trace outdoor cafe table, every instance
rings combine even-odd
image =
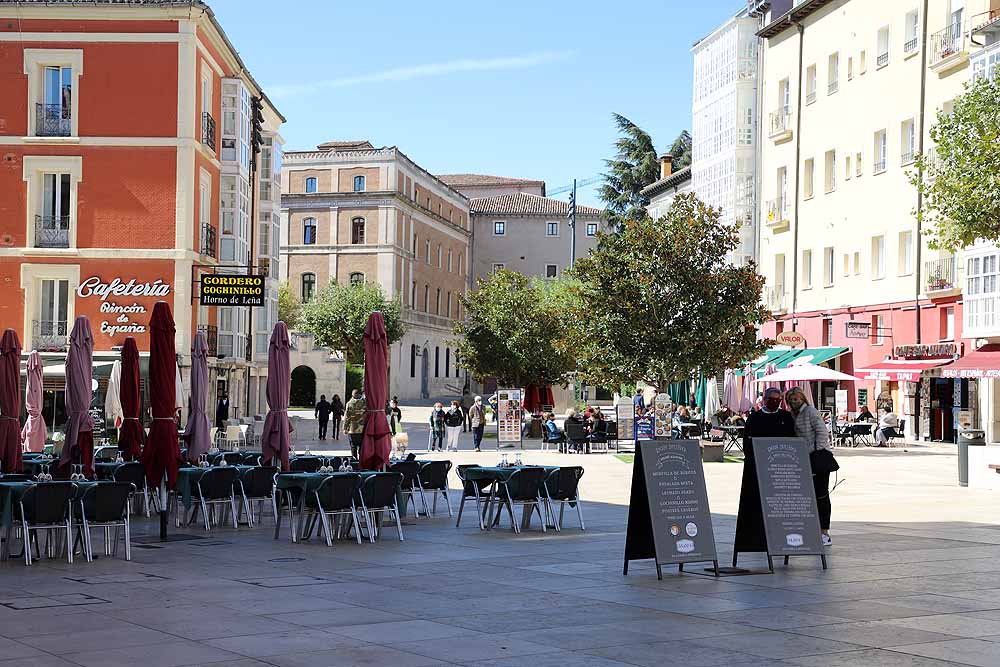
[[[857,447],[859,439],[862,445],[868,446],[872,443],[871,438],[872,430],[875,424],[870,422],[862,422],[858,423],[843,424],[837,428],[837,439],[844,443],[849,437],[853,447]]]
[[[284,492],[289,509],[289,514],[292,542],[298,542],[295,515],[301,513],[306,493],[314,492],[327,478],[345,477],[351,475],[360,475],[363,480],[377,473],[374,471],[339,471],[335,472],[284,472],[277,475],[275,481],[276,492]],[[281,522],[281,514],[279,510],[275,518],[275,528],[274,539],[278,538]],[[294,491],[298,491],[298,503],[294,502]]]
[[[725,433],[726,441],[724,449],[727,453],[734,447],[738,449],[742,452],[742,440],[744,433],[744,426],[738,425],[727,425],[718,427]]]
[[[191,495],[194,484],[199,480],[204,473],[210,470],[226,468],[236,468],[239,472],[240,479],[248,471],[254,468],[254,466],[238,465],[232,466],[216,466],[204,467],[186,466],[178,469],[176,492],[184,505],[185,509],[190,509],[192,502],[192,497]],[[177,517],[178,522],[180,517]]]
[[[539,467],[544,469],[547,477],[552,471],[559,470],[559,466],[535,466],[524,465],[507,467],[493,466],[474,466],[464,469],[465,478],[470,481],[490,480],[495,483],[486,505],[483,509],[483,518],[488,531],[494,525],[493,514],[493,501],[496,496],[500,484],[508,481],[515,471],[525,468],[534,468]],[[522,524],[527,528],[527,521],[531,518],[526,506],[523,510]],[[495,522],[499,523],[500,513],[498,510]],[[489,511],[489,521],[485,520]]]
[[[22,461],[22,469],[24,473],[33,476],[38,475],[46,465],[50,467],[50,472],[54,472],[59,463],[58,459],[46,457],[33,457],[29,458],[25,457]]]
[[[13,505],[21,499],[27,490],[34,486],[36,482],[29,481],[7,482],[0,481],[0,527],[6,528],[11,525]],[[69,482],[77,485],[77,491],[74,500],[79,499],[87,488],[96,485],[96,481],[85,480]],[[54,480],[55,483],[60,483],[65,480]]]

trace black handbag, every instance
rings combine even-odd
[[[810,454],[810,463],[813,474],[827,474],[838,471],[840,467],[832,452],[825,448],[819,448],[814,446],[814,450]]]

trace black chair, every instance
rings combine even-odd
[[[241,497],[243,506],[248,518],[249,527],[254,527],[254,514],[251,507],[254,501],[258,501],[258,523],[262,520],[264,503],[271,504],[275,519],[277,521],[277,509],[274,504],[274,479],[280,470],[276,467],[272,466],[258,466],[244,472],[238,479],[236,483],[238,491]]]
[[[244,465],[261,466],[261,455],[254,453],[244,453],[242,459],[241,463]]]
[[[4,474],[0,475],[0,482],[28,482],[33,481],[32,477],[29,475],[21,473],[11,473],[9,474]]]
[[[896,440],[904,440],[905,432],[905,419],[898,419],[898,426],[894,428],[892,434],[887,436],[887,446],[892,447]]]
[[[390,472],[400,473],[402,477],[400,488],[404,503],[403,510],[406,510],[408,504],[412,504],[415,515],[420,516],[416,506],[415,496],[420,496],[424,515],[429,516],[426,502],[419,476],[421,469],[421,464],[414,460],[395,462],[389,468]]]
[[[189,525],[194,521],[200,509],[203,516],[203,523],[206,531],[210,530],[213,517],[209,512],[209,507],[213,508],[217,505],[223,506],[223,517],[227,504],[232,514],[233,528],[238,528],[237,518],[238,512],[235,496],[235,485],[239,476],[239,469],[230,466],[207,469],[195,483],[192,489],[192,498],[197,502],[187,523]]]
[[[555,444],[559,452],[562,452],[565,445],[566,439],[565,434],[561,432],[555,437],[551,437],[549,432],[543,422],[542,433],[542,442],[541,451],[548,451],[552,445]]]
[[[95,449],[94,454],[94,462],[113,462],[116,458],[119,452],[118,446],[103,446]]]
[[[608,444],[609,440],[608,434],[609,422],[604,420],[597,420],[593,422],[592,431],[588,439],[587,449],[589,453],[600,450],[606,452],[610,449]]]
[[[84,551],[88,562],[93,562],[93,549],[91,535],[91,528],[104,528],[105,556],[116,556],[120,532],[120,528],[124,528],[125,557],[126,561],[131,561],[129,508],[131,498],[136,489],[130,482],[104,481],[86,489],[74,510],[74,517],[82,523],[78,526],[82,534]],[[111,528],[115,529],[114,539],[110,540]]]
[[[452,462],[445,460],[443,461],[430,461],[423,463],[420,469],[418,479],[423,490],[432,492],[432,502],[431,513],[436,515],[436,505],[438,494],[443,495],[448,511],[448,516],[452,518],[453,514],[450,503],[448,481],[448,475],[452,467]]]
[[[581,530],[585,530],[579,493],[579,481],[584,473],[584,468],[577,466],[563,467],[550,471],[545,480],[544,487],[548,512],[552,518],[557,532],[562,530],[564,510],[567,503],[576,508],[580,524]],[[556,502],[560,503],[560,513],[557,522],[552,505]]]
[[[301,457],[297,457],[290,460],[289,464],[291,472],[304,472],[308,473],[317,472],[322,465],[322,461],[319,457],[309,456],[305,456]]]
[[[589,438],[584,424],[573,420],[566,420],[564,428],[567,439],[569,443],[577,453],[588,451],[588,444]]]
[[[485,511],[484,502],[488,504],[492,495],[494,480],[489,478],[471,480],[466,477],[466,470],[471,467],[479,467],[473,464],[463,464],[458,466],[456,472],[463,486],[461,499],[455,528],[459,527],[466,500],[470,498],[475,499],[480,529],[485,531],[484,517]]]
[[[325,479],[314,492],[306,495],[304,499],[303,517],[304,521],[303,539],[308,539],[311,534],[313,525],[318,517],[324,532],[327,546],[333,547],[333,538],[341,536],[340,520],[350,515],[357,542],[361,545],[361,532],[357,514],[357,501],[361,496],[359,489],[361,485],[361,474],[347,474],[331,476]],[[334,518],[336,527],[331,529],[330,518]]]
[[[223,465],[222,461],[225,461],[225,465],[239,465],[243,463],[243,458],[244,456],[242,452],[234,451],[229,452],[224,452],[216,455],[211,461],[211,465],[216,466]]]
[[[619,425],[617,421],[607,421],[606,424],[606,435],[609,448],[613,447],[616,451],[618,450],[619,430]]]
[[[399,540],[403,541],[403,537],[398,509],[397,496],[402,477],[401,473],[385,472],[371,475],[364,478],[359,489],[359,495],[370,541],[374,543],[380,533],[381,513],[387,512],[395,519]]]
[[[129,462],[121,465],[116,468],[112,476],[113,481],[120,482],[129,483],[133,485],[137,492],[141,491],[143,495],[143,510],[146,517],[150,517],[150,494],[147,485],[145,468],[141,462]],[[155,492],[152,497],[154,506],[159,503]]]
[[[507,480],[500,482],[494,497],[496,504],[496,513],[493,525],[498,524],[504,507],[506,507],[515,533],[520,533],[520,529],[515,518],[513,510],[514,506],[521,505],[524,513],[522,521],[526,528],[532,512],[538,512],[543,532],[546,532],[546,518],[542,513],[542,509],[545,505],[542,495],[542,489],[546,476],[546,470],[541,467],[525,467],[515,470]]]
[[[7,529],[6,544],[10,544],[12,527],[16,521],[20,524],[24,546],[24,556],[26,565],[32,565],[32,531],[34,531],[36,550],[38,546],[37,537],[38,530],[66,529],[66,539],[67,559],[71,564],[73,560],[72,520],[70,504],[77,491],[77,486],[70,482],[44,482],[36,484],[25,491],[18,503],[13,506],[13,520]],[[50,538],[46,546],[51,558],[53,542]]]

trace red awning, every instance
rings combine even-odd
[[[941,368],[943,378],[1000,378],[1000,344],[987,344]]]
[[[921,373],[925,370],[950,364],[951,358],[939,358],[935,359],[891,359],[871,364],[865,368],[855,370],[853,375],[866,380],[899,381],[915,382],[921,380]]]

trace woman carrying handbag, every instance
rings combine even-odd
[[[804,391],[798,387],[794,387],[785,393],[785,401],[794,417],[796,436],[805,439],[810,451],[810,460],[822,536],[823,546],[830,546],[832,542],[829,531],[832,508],[830,499],[829,482],[830,473],[839,470],[839,465],[834,457],[830,435],[822,417],[814,407],[808,404]]]

